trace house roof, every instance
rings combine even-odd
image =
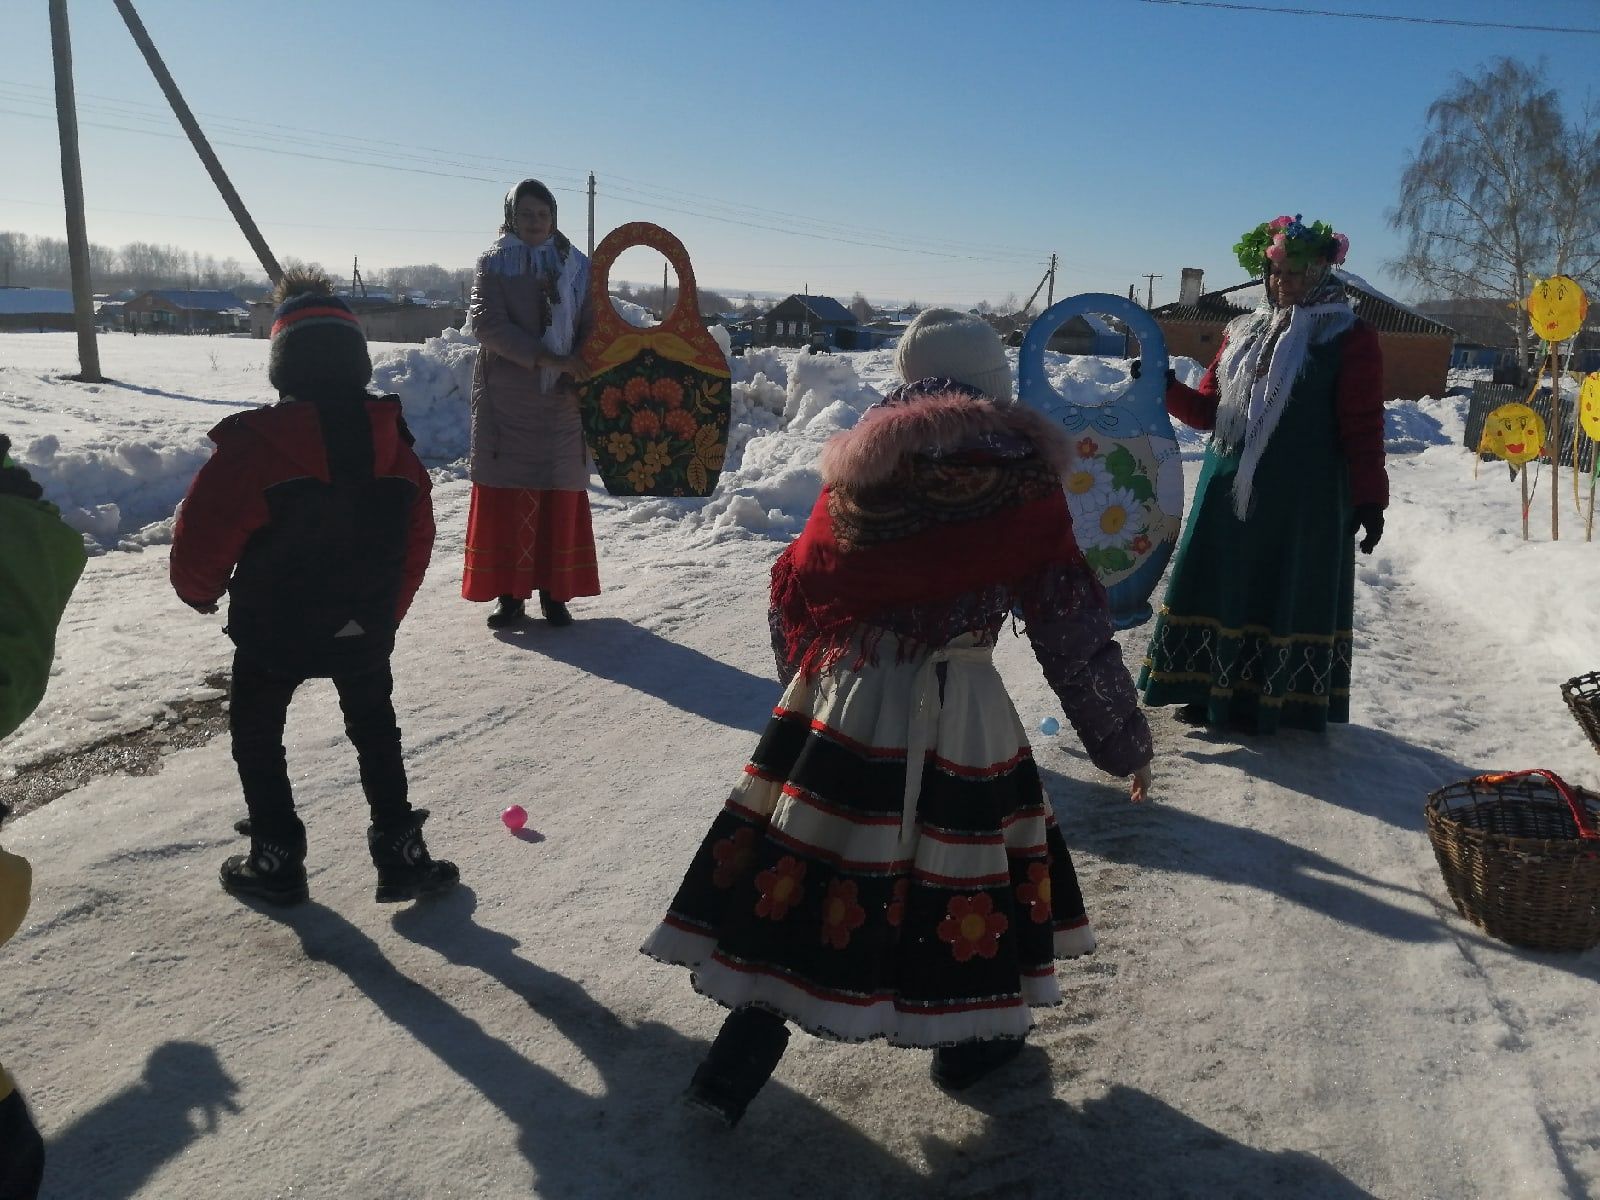
[[[70,314],[75,312],[72,291],[63,289],[23,288],[0,288],[0,314],[17,315]]]
[[[833,297],[795,294],[787,298],[799,302],[817,319],[824,322],[834,322],[848,324],[855,324],[855,317],[847,308]]]
[[[1356,315],[1379,332],[1453,337],[1455,331],[1449,326],[1388,297],[1353,273],[1336,270],[1336,274],[1344,283]],[[1262,280],[1258,278],[1217,291],[1204,293],[1195,304],[1187,305],[1177,302],[1157,307],[1152,314],[1164,320],[1185,323],[1223,324],[1254,308],[1261,296]]]
[[[245,308],[244,302],[231,291],[214,290],[155,289],[144,294],[157,296],[181,309],[198,311],[221,312]]]

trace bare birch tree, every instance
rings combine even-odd
[[[1406,235],[1406,252],[1390,266],[1403,277],[1442,298],[1503,300],[1516,335],[1520,361],[1526,362],[1531,334],[1526,320],[1516,315],[1535,278],[1561,273],[1577,278],[1592,294],[1600,278],[1600,142],[1591,112],[1569,128],[1556,93],[1536,70],[1514,59],[1500,58],[1477,78],[1459,74],[1451,88],[1428,108],[1426,135],[1402,172],[1399,204],[1389,215],[1391,226]]]

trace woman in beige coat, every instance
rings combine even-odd
[[[528,178],[507,192],[500,237],[477,262],[468,328],[481,344],[471,394],[470,503],[462,596],[473,601],[499,600],[487,623],[496,629],[525,620],[524,602],[538,590],[542,614],[551,625],[570,625],[566,600],[600,593],[587,489],[589,473],[575,384],[589,373],[575,352],[588,328],[588,259],[557,230],[555,198],[541,182]]]

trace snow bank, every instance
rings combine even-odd
[[[13,449],[13,455],[45,489],[46,496],[61,509],[65,522],[85,536],[92,553],[114,547],[129,548],[170,540],[171,518],[191,479],[212,453],[209,440],[195,437],[176,444],[150,440],[121,441],[104,448],[63,451],[58,437],[48,434]]]

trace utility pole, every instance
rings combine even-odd
[[[60,146],[70,266],[80,364],[79,381],[103,383],[99,364],[90,276],[89,249],[86,228],[71,59],[70,35],[66,0],[51,0],[49,8],[54,65]]]
[[[200,128],[149,36],[130,0],[113,0],[178,119],[246,238],[274,285],[281,281],[283,272]]]
[[[1046,310],[1052,306],[1058,260],[1057,254],[1053,252],[1050,257],[1048,272],[1048,284]]]
[[[1147,274],[1143,276],[1147,281],[1147,301],[1145,306],[1147,310],[1153,308],[1153,283],[1155,279],[1164,278],[1159,274]]]
[[[588,175],[588,241],[587,254],[591,259],[594,251],[595,233],[595,210],[596,182],[594,174],[591,170]]]
[[[664,260],[663,267],[662,300],[661,305],[661,317],[664,322],[668,311],[667,302],[668,274],[668,264]]]

